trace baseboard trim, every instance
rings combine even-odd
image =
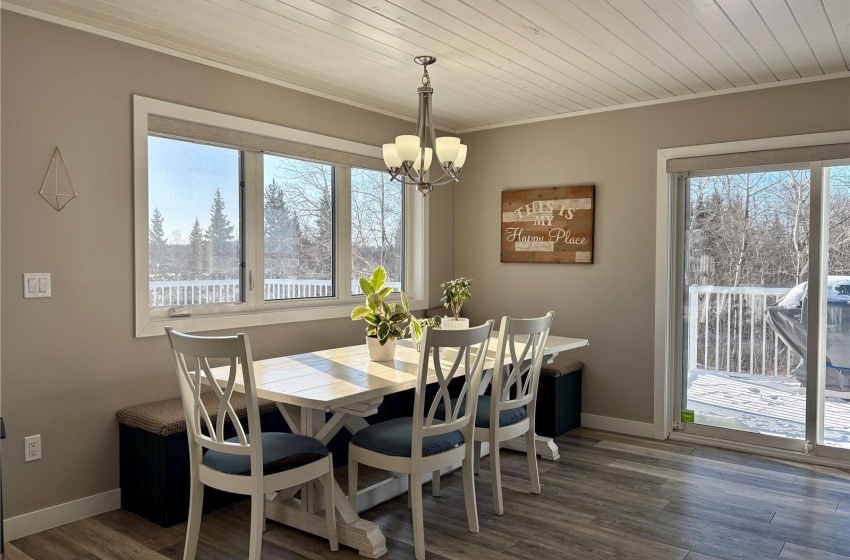
[[[584,427],[635,436],[651,438],[655,437],[655,428],[654,424],[604,416],[582,413],[581,416],[581,425]]]
[[[6,519],[4,525],[4,540],[7,542],[53,528],[120,508],[120,489],[115,489],[110,491],[65,503]]]

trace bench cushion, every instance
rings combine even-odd
[[[443,306],[437,306],[439,307],[434,307],[427,309],[424,313],[425,318],[442,317],[446,316],[448,314],[448,310]]]
[[[410,457],[412,452],[412,441],[413,426],[411,417],[388,420],[372,425],[357,432],[351,440],[351,444],[366,449],[389,456]],[[423,438],[422,447],[422,456],[428,456],[447,451],[465,442],[463,436],[458,430],[438,436],[428,436]]]
[[[554,377],[558,377],[582,370],[584,366],[582,362],[570,358],[563,354],[556,357],[552,364],[543,363],[541,370],[541,376]]]
[[[123,425],[144,430],[158,435],[165,436],[186,431],[186,422],[183,404],[181,398],[176,398],[124,408],[117,413],[118,422]],[[211,391],[202,394],[202,400],[214,424],[217,420],[219,401],[215,394]],[[248,417],[244,394],[234,393],[230,401],[241,421]],[[260,415],[277,409],[274,402],[263,399],[258,399]]]
[[[328,455],[326,447],[319,441],[311,437],[279,432],[261,433],[263,451],[264,475],[268,475],[299,467],[316,461]],[[205,453],[202,463],[211,468],[228,474],[243,475],[250,475],[250,457],[246,455],[237,455],[211,450]],[[239,443],[238,436],[224,441],[230,443]],[[249,433],[246,437],[250,443],[251,437]]]

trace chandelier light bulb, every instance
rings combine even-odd
[[[420,172],[420,176],[424,175],[429,169],[431,165],[433,156],[433,150],[430,148],[425,148],[424,150],[425,154],[424,167],[422,167],[421,153],[417,153],[416,158],[414,162],[413,168],[418,172]]]
[[[415,160],[420,150],[420,141],[418,136],[414,135],[401,135],[396,137],[396,141],[395,144],[398,156],[405,162],[411,162]]]
[[[466,159],[467,153],[467,146],[464,144],[459,144],[459,152],[456,160],[454,160],[454,169],[460,169],[464,164]]]
[[[455,161],[459,155],[460,145],[460,139],[456,137],[440,137],[436,139],[436,150],[438,158],[444,165]]]
[[[402,160],[394,143],[389,143],[387,144],[383,144],[383,158],[386,166],[391,169],[399,169],[402,165]]]

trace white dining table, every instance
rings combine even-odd
[[[255,361],[253,365],[257,395],[275,403],[292,432],[315,438],[326,444],[343,428],[353,433],[369,425],[364,418],[376,413],[385,396],[416,387],[419,355],[409,340],[399,340],[394,361],[380,362],[371,361],[365,344]],[[377,558],[386,553],[386,541],[377,524],[359,517],[358,513],[407,492],[408,477],[395,474],[381,482],[359,491],[356,508],[352,506],[338,483],[334,483],[334,494],[340,543],[358,550],[364,557]],[[327,537],[319,481],[277,493],[266,505],[267,518],[306,532]],[[549,336],[544,350],[550,362],[559,353],[589,345],[586,339]],[[487,373],[481,384],[482,393],[491,379],[498,333],[493,332],[484,368]],[[537,436],[538,453],[544,458],[557,459],[557,447],[552,440]],[[229,368],[215,368],[211,371],[218,382],[226,383]],[[525,441],[507,442],[503,447],[525,451]],[[430,369],[428,383],[436,382],[436,374]],[[244,392],[244,387],[237,383],[235,390]],[[294,497],[301,490],[299,500]]]

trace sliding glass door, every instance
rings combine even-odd
[[[825,374],[821,380],[823,387],[823,421],[820,435],[824,446],[850,449],[850,165],[831,165],[824,168],[824,184],[828,202],[828,220],[826,225],[825,240],[827,259],[827,289],[826,308],[821,321],[825,339]]]
[[[771,167],[693,172],[677,176],[680,232],[678,250],[681,368],[677,392],[678,430],[761,445],[811,452],[817,445],[850,447],[850,257],[850,167],[798,164]],[[811,328],[809,317],[813,305],[810,295],[817,296],[814,309],[822,320]],[[811,348],[825,348],[825,361],[817,350],[811,355],[827,365],[807,359]],[[818,279],[820,290],[809,290],[809,277]]]

